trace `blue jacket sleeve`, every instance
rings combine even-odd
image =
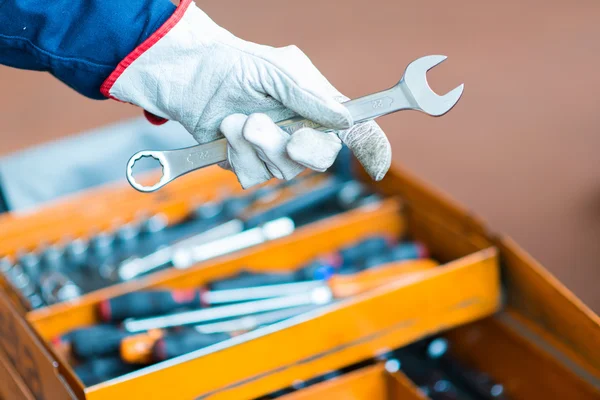
[[[102,83],[125,57],[163,24],[175,10],[175,6],[168,0],[0,0],[0,64],[22,69],[46,71],[78,92],[92,99],[105,99],[99,89]]]

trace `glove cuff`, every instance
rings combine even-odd
[[[116,68],[102,84],[100,88],[100,92],[107,97],[120,102],[126,102],[112,95],[111,90],[114,84],[129,66],[167,34],[181,20],[193,1],[191,0],[181,0],[175,11],[164,24],[120,62]],[[156,115],[144,109],[144,114],[147,120],[154,125],[161,125],[167,122],[167,119]]]

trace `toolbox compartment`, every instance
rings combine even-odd
[[[170,270],[158,272],[145,278],[95,291],[75,300],[29,312],[4,281],[5,293],[0,293],[0,311],[4,324],[3,351],[32,355],[38,378],[31,379],[31,363],[26,358],[8,359],[7,375],[19,387],[19,377],[37,399],[194,398],[227,399],[255,398],[288,386],[298,379],[307,379],[378,355],[436,333],[446,332],[460,359],[485,371],[504,384],[513,398],[529,398],[548,375],[566,392],[579,396],[566,398],[598,398],[600,362],[600,325],[597,317],[509,239],[491,233],[479,219],[405,172],[395,167],[383,181],[372,185],[388,197],[379,208],[356,209],[298,229],[293,235],[200,264],[184,271]],[[225,342],[172,359],[94,386],[84,387],[69,363],[48,341],[72,328],[97,323],[96,306],[103,299],[146,288],[191,288],[247,267],[271,270],[296,267],[322,253],[374,233],[387,233],[424,242],[441,266],[410,280],[397,281],[314,312],[312,319],[295,319],[249,335]],[[154,194],[142,194],[122,185],[98,188],[56,203],[28,215],[0,215],[0,254],[12,255],[43,242],[59,242],[66,234],[86,236],[136,218],[141,213],[164,213],[172,224],[183,219],[197,203],[241,191],[233,175],[218,168],[212,168],[182,177]],[[379,398],[428,399],[401,373],[388,373],[380,363],[288,395],[285,399],[322,398],[336,393]],[[508,314],[526,328],[518,330],[503,321]],[[483,349],[491,343],[499,347],[488,360]],[[518,355],[524,358],[523,366],[511,364]],[[6,334],[5,324],[14,324],[16,329]],[[542,392],[554,399],[552,390],[552,386]],[[530,333],[534,331],[541,340],[531,340]]]
[[[179,381],[169,392],[176,398],[194,398],[201,397],[237,399],[251,397],[327,370],[338,368],[402,345],[428,334],[492,314],[500,308],[500,288],[497,256],[494,247],[470,254],[471,245],[467,243],[456,247],[465,249],[466,256],[424,273],[419,278],[402,282],[391,282],[386,286],[313,312],[312,318],[266,329],[235,338],[181,357],[162,362],[98,385],[84,388],[66,362],[57,354],[68,380],[79,387],[75,389],[90,399],[105,399],[130,393],[150,398],[161,390],[165,382]],[[227,276],[245,267],[268,270],[296,267],[321,254],[373,234],[386,234],[401,237],[407,234],[400,200],[389,198],[378,207],[368,206],[303,227],[290,236],[181,271],[169,270],[152,275],[148,278],[109,288],[84,296],[78,302],[59,304],[31,312],[26,317],[46,342],[70,329],[99,322],[96,311],[99,300],[150,287],[185,288],[198,287],[216,278]],[[438,227],[438,240],[463,241],[462,237]],[[211,380],[199,380],[194,378],[199,371],[211,371]],[[229,367],[241,359],[251,359],[255,362],[238,364],[235,369]],[[411,300],[406,307],[397,308],[406,298]],[[431,250],[436,255],[436,245],[432,243]],[[394,310],[377,313],[372,310]]]
[[[574,399],[583,400],[600,398],[600,380],[585,369],[578,366],[550,345],[549,341],[526,322],[513,312],[505,312],[493,318],[489,318],[451,330],[445,336],[449,339],[453,355],[465,364],[477,369],[484,371],[496,381],[503,384],[505,393],[509,399]]]
[[[331,399],[376,400],[424,400],[428,398],[401,372],[389,373],[382,362],[371,366],[365,367],[329,381],[322,382],[298,391],[280,397],[281,400],[308,400]]]

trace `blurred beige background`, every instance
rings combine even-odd
[[[430,73],[431,86],[441,93],[464,81],[466,94],[454,110],[439,120],[416,113],[398,113],[379,120],[394,145],[394,163],[403,164],[483,216],[495,229],[510,234],[591,307],[600,312],[600,291],[595,288],[600,278],[600,156],[600,68],[600,2],[592,0],[572,1],[543,0],[490,2],[460,1],[411,2],[386,0],[292,1],[257,0],[250,2],[224,0],[198,2],[218,23],[247,40],[278,46],[297,44],[335,85],[351,98],[390,86],[399,79],[405,66],[414,59],[427,54],[446,54],[450,59]],[[136,108],[111,101],[92,101],[81,97],[48,75],[0,67],[1,97],[0,154],[140,114]]]

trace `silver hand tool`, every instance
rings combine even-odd
[[[312,289],[325,285],[322,280],[315,280],[313,281],[308,281],[280,284],[249,287],[233,289],[228,289],[203,292],[201,296],[203,304],[216,305],[256,300],[279,297],[299,293],[304,293]]]
[[[124,281],[132,279],[172,263],[175,255],[180,249],[204,243],[209,243],[215,240],[237,234],[243,230],[243,222],[238,220],[232,220],[223,224],[193,236],[160,248],[156,251],[146,256],[129,259],[120,264],[117,270],[118,278]]]
[[[216,322],[198,325],[193,328],[198,332],[204,334],[223,333],[228,333],[253,330],[261,326],[272,324],[313,310],[319,307],[318,305],[307,305],[281,310],[277,310],[255,315],[250,315],[220,322]]]
[[[182,269],[188,268],[200,262],[254,246],[292,234],[296,228],[293,220],[287,217],[283,217],[265,223],[260,226],[242,232],[231,236],[222,238],[208,243],[187,248],[183,248],[176,252],[173,257],[173,264],[175,268]]]
[[[322,305],[327,304],[333,301],[333,296],[329,288],[323,287],[317,287],[305,293],[299,293],[287,296],[269,299],[204,309],[184,312],[164,316],[141,319],[129,319],[124,321],[123,325],[125,330],[132,333],[146,331],[150,329],[168,328],[177,326],[192,325],[196,325],[203,322],[214,321],[227,318],[239,317],[247,315],[307,305]]]
[[[269,222],[259,227],[243,231],[243,222],[237,219],[229,221],[210,230],[185,240],[163,248],[145,257],[129,260],[120,265],[118,269],[118,275],[121,280],[129,280],[172,263],[175,268],[182,269],[188,268],[197,263],[253,246],[291,234],[294,230],[294,224],[291,219],[284,217]]]
[[[443,96],[439,96],[429,87],[426,75],[427,71],[444,61],[448,57],[441,55],[430,55],[418,59],[409,64],[400,82],[392,88],[343,103],[351,113],[355,124],[364,122],[398,111],[407,109],[420,111],[433,116],[441,116],[448,112],[458,101],[463,93],[464,85],[460,85]],[[149,150],[141,151],[133,155],[128,162],[126,175],[129,182],[135,189],[141,192],[153,192],[180,176],[201,168],[227,160],[227,141],[223,138],[204,144],[176,150],[164,151],[155,151]],[[133,165],[143,157],[152,157],[159,161],[162,166],[162,176],[157,184],[150,186],[144,186],[137,182],[133,176]],[[277,122],[278,127],[291,134],[303,127],[308,127],[323,131],[333,131],[314,122],[298,116],[289,119]]]

